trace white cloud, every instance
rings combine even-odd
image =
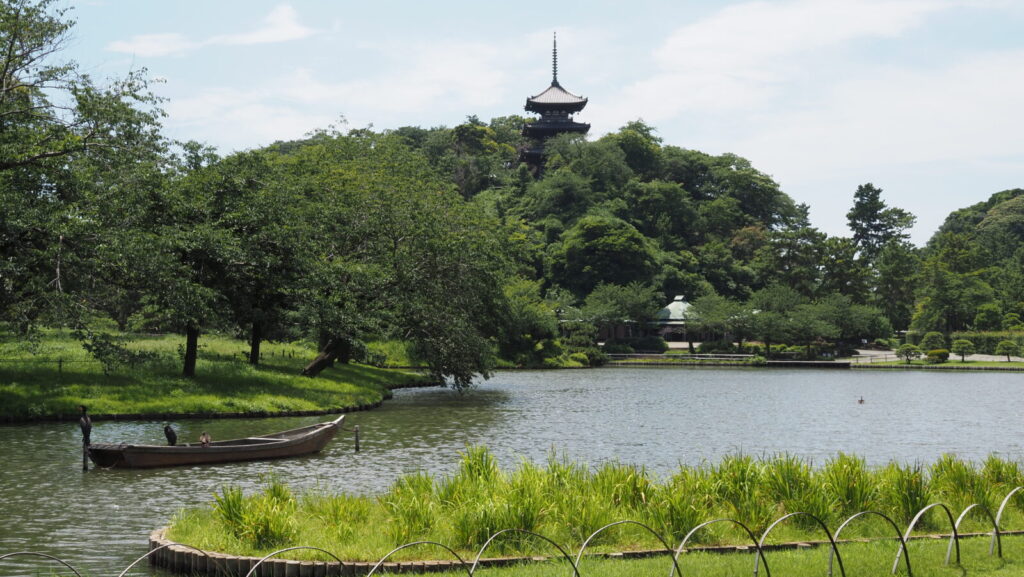
[[[981,161],[987,158],[1006,156],[1024,157],[1024,144],[1018,136],[1024,131],[1024,118],[1019,113],[1019,105],[1024,99],[1024,79],[1012,71],[1024,69],[1024,51],[976,54],[936,71],[915,71],[894,67],[854,77],[832,87],[815,108],[783,111],[766,120],[740,146],[786,172],[800,173],[811,177],[836,170],[850,170],[860,166],[880,167],[944,161]]]
[[[372,77],[358,77],[351,80],[333,81],[327,76],[306,68],[254,79],[255,84],[238,89],[208,88],[198,93],[172,98],[166,107],[171,125],[195,138],[225,148],[224,153],[232,149],[300,137],[312,130],[325,127],[344,114],[355,127],[377,122],[387,126],[422,123],[422,110],[451,111],[454,122],[482,107],[494,105],[502,95],[506,78],[497,64],[503,57],[502,51],[482,44],[449,42],[405,48],[400,67],[389,67],[388,73]]]
[[[251,32],[213,37],[205,43],[210,44],[233,45],[247,45],[285,42],[305,38],[315,33],[313,29],[303,26],[298,20],[298,15],[294,8],[286,4],[275,7],[264,20],[264,26]]]
[[[650,64],[656,68],[654,73],[625,87],[605,112],[608,125],[619,125],[642,110],[644,118],[653,122],[666,121],[684,113],[749,113],[782,97],[790,83],[806,78],[807,64],[822,52],[853,42],[872,38],[897,36],[918,25],[929,15],[957,5],[949,0],[791,0],[784,2],[755,1],[729,6],[703,19],[676,30],[650,55]]]
[[[925,16],[954,5],[946,0],[795,0],[787,2],[751,2],[727,7],[710,17],[677,30],[655,53],[655,57],[665,70],[726,72],[755,78],[765,76],[761,66],[777,64],[778,57],[804,53],[868,37],[893,37],[920,23]]]
[[[189,41],[185,36],[175,33],[165,33],[163,34],[137,35],[126,41],[114,41],[107,45],[107,50],[111,51],[131,54],[141,57],[155,57],[181,53],[191,50],[198,46],[195,42]]]
[[[314,29],[302,25],[298,20],[298,14],[290,5],[284,4],[276,7],[264,18],[263,26],[248,32],[214,36],[205,40],[193,41],[179,33],[165,33],[133,36],[130,40],[113,41],[106,46],[109,51],[133,54],[142,57],[154,57],[185,53],[207,46],[229,46],[280,43],[306,38],[316,33]]]

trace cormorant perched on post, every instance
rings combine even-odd
[[[87,409],[85,405],[80,405],[80,416],[79,423],[82,434],[82,444],[87,446],[91,444],[91,430],[92,426],[91,419],[87,413]]]
[[[169,423],[164,426],[164,433],[167,440],[169,446],[176,446],[177,437],[176,433]]]

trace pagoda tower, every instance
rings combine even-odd
[[[588,99],[570,93],[561,86],[557,77],[557,34],[553,41],[553,50],[552,81],[550,86],[539,94],[526,99],[525,111],[540,114],[539,118],[524,125],[522,132],[529,140],[527,147],[520,151],[520,161],[525,162],[533,168],[539,170],[543,163],[545,142],[551,137],[564,133],[579,133],[584,134],[589,131],[590,124],[575,122],[571,115],[582,110],[587,105]]]

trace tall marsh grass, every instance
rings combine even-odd
[[[612,462],[592,468],[552,453],[545,464],[523,461],[511,470],[503,470],[494,455],[484,447],[467,447],[454,473],[438,479],[421,472],[402,476],[377,498],[329,494],[319,489],[297,497],[277,479],[266,479],[262,491],[246,496],[237,487],[226,487],[208,508],[181,512],[173,523],[170,538],[202,548],[230,547],[234,553],[260,554],[291,545],[313,545],[343,554],[349,559],[373,561],[399,545],[419,540],[438,541],[472,554],[493,534],[504,529],[522,529],[540,534],[570,548],[576,548],[596,530],[624,518],[643,523],[673,545],[700,523],[718,518],[738,519],[759,536],[776,519],[793,512],[811,513],[832,530],[855,513],[871,510],[886,514],[903,530],[920,509],[938,500],[949,506],[955,516],[971,503],[983,503],[994,516],[1002,498],[1023,481],[1019,464],[993,456],[978,465],[947,454],[931,465],[890,463],[882,467],[868,467],[860,457],[840,454],[818,467],[789,453],[759,458],[746,455],[729,456],[714,464],[683,466],[665,480],[653,478],[644,467]],[[623,524],[606,531],[591,543],[596,551],[663,547],[655,535],[634,524]],[[551,554],[550,546],[524,533],[509,533],[492,545],[491,554]],[[820,526],[805,514],[777,527],[771,541],[824,539]],[[749,543],[748,535],[724,523],[694,534],[692,543]],[[892,527],[876,516],[863,518],[843,531],[843,538],[894,536]],[[1024,499],[1016,499],[1003,518],[1002,529],[1024,529]],[[917,531],[949,531],[949,521],[937,507],[918,524]],[[961,525],[960,531],[991,531],[991,521],[980,510]]]

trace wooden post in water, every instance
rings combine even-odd
[[[355,452],[359,453],[360,449],[360,432],[359,425],[354,425],[355,448]]]
[[[87,473],[88,469],[88,445],[83,440],[82,449],[82,471]]]

